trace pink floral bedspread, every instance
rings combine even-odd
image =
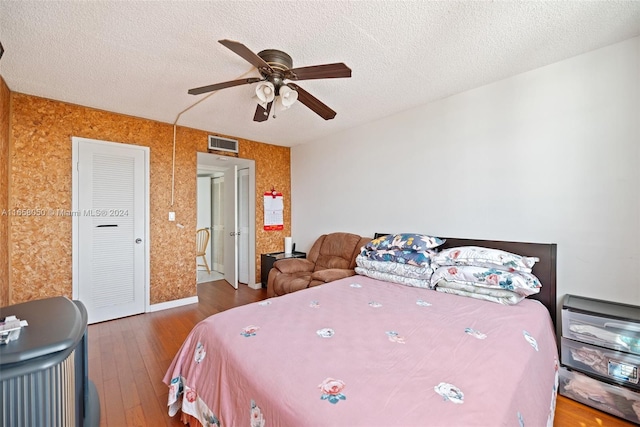
[[[558,360],[556,341],[550,317],[543,305],[533,300],[525,300],[514,306],[510,306],[381,281],[362,276],[354,276],[320,286],[236,308],[212,316],[196,325],[175,357],[164,378],[169,388],[169,412],[172,416],[180,409],[200,420],[203,425],[238,426],[533,426],[552,426],[556,399]]]

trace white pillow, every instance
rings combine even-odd
[[[525,299],[525,297],[515,292],[502,289],[492,289],[470,284],[463,284],[440,279],[436,285],[436,291],[474,298],[493,302],[505,305],[514,305]]]
[[[443,266],[436,268],[430,280],[433,289],[441,279],[451,282],[466,284],[487,288],[512,291],[526,297],[539,292],[541,285],[537,277],[532,274],[524,272],[513,272],[491,268],[472,266]]]
[[[442,250],[432,257],[432,262],[439,266],[452,265],[472,265],[474,266],[494,268],[506,271],[517,271],[531,273],[533,265],[540,260],[536,257],[527,257],[496,249],[473,246],[461,246]]]

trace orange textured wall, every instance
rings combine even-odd
[[[9,219],[7,208],[8,207],[9,187],[9,155],[10,103],[10,92],[3,78],[0,75],[0,306],[5,306],[9,304],[9,245],[8,241]]]
[[[18,209],[41,209],[45,212],[71,209],[71,137],[75,136],[150,147],[150,219],[151,225],[150,302],[154,304],[194,296],[196,292],[195,251],[197,151],[206,152],[208,132],[178,127],[176,134],[175,201],[171,207],[171,185],[173,125],[98,110],[18,93],[11,93],[11,183],[9,206]],[[11,302],[15,303],[37,298],[59,295],[72,296],[71,217],[45,214],[40,216],[16,216],[11,218],[10,233]],[[269,234],[262,231],[262,195],[265,186],[276,186],[285,196],[285,201],[290,198],[290,148],[239,139],[240,157],[256,160],[256,228],[256,254],[281,249],[283,237],[290,232],[290,199],[285,211],[286,230]],[[176,227],[176,223],[166,220],[169,210],[176,212],[176,218],[185,228]],[[256,281],[259,282],[259,254],[256,260]]]
[[[256,252],[256,282],[260,282],[261,267],[260,262],[260,254],[284,250],[284,236],[291,236],[291,214],[290,149],[288,148],[248,141],[242,141],[246,143],[240,145],[240,157],[252,159],[256,161]],[[284,229],[280,231],[264,231],[264,209],[263,198],[264,192],[273,189],[283,194],[285,218],[284,223]]]

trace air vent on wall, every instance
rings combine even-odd
[[[216,150],[230,152],[234,153],[238,153],[238,141],[236,140],[221,137],[217,136],[209,135],[208,146],[208,150]]]

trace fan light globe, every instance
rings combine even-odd
[[[259,82],[256,88],[256,95],[259,100],[259,102],[264,108],[270,102],[274,101],[275,95],[275,89],[272,83],[267,81]]]
[[[298,92],[292,89],[287,86],[282,86],[279,91],[279,95],[281,100],[281,104],[283,109],[287,109],[296,102],[298,96]]]

